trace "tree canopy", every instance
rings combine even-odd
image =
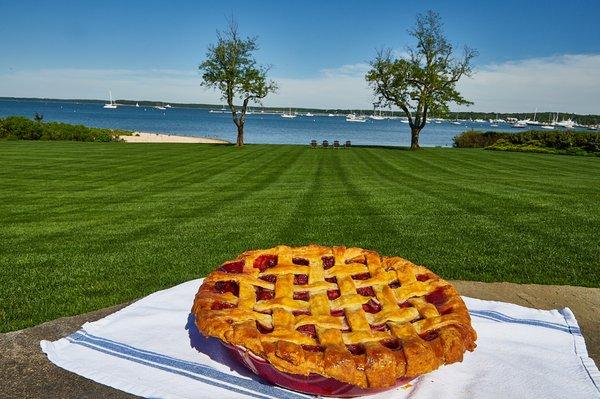
[[[274,81],[268,80],[267,76],[270,66],[260,66],[253,55],[258,50],[257,37],[244,37],[239,34],[237,25],[234,21],[230,21],[226,32],[217,32],[217,43],[209,46],[205,60],[200,64],[199,68],[202,73],[202,85],[219,91],[231,110],[233,120],[238,129],[237,145],[243,145],[243,129],[248,105],[250,101],[258,103],[269,94],[277,91],[277,86]],[[241,105],[235,105],[236,100],[241,101]]]
[[[411,149],[419,148],[418,140],[420,131],[426,124],[428,113],[434,113],[439,116],[449,112],[449,103],[464,105],[472,104],[457,91],[456,84],[463,76],[470,76],[472,72],[471,62],[478,52],[465,46],[461,57],[457,58],[453,47],[444,34],[441,19],[438,13],[430,11],[423,15],[418,14],[415,26],[409,33],[416,41],[415,47],[407,47],[407,54],[395,58],[391,49],[383,49],[378,51],[375,58],[371,63],[371,68],[366,75],[366,79],[376,95],[378,104],[382,106],[396,105],[405,113],[411,128]]]

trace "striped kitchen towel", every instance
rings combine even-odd
[[[154,398],[304,398],[308,396],[277,387],[263,381],[235,361],[217,340],[204,338],[196,329],[189,311],[201,280],[194,280],[150,295],[119,311],[93,323],[85,323],[78,332],[53,342],[41,341],[41,347],[51,361],[60,367],[95,381],[135,395]],[[600,372],[588,356],[585,344],[573,313],[568,309],[544,311],[505,303],[464,298],[472,316],[473,324],[479,336],[475,352],[465,354],[464,362],[443,367],[412,382],[409,386],[371,396],[375,398],[571,398],[600,398]]]

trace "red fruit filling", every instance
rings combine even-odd
[[[223,264],[218,270],[223,272],[230,273],[242,273],[245,262],[244,260],[241,260],[237,261]]]
[[[222,294],[228,292],[230,292],[236,296],[239,296],[239,285],[237,282],[233,281],[219,281],[215,283],[215,291]]]
[[[371,330],[378,331],[387,331],[387,329],[388,329],[386,324],[382,324],[378,325],[371,325]]]
[[[259,277],[260,279],[271,283],[275,283],[277,278],[276,275],[267,275]]]
[[[352,279],[357,280],[365,280],[370,278],[371,277],[370,273],[366,272],[366,273],[357,274],[352,276],[351,275]]]
[[[308,325],[304,325],[297,328],[297,332],[298,331],[304,334],[313,338],[316,338],[316,329],[314,324],[310,324]]]
[[[301,345],[302,347],[305,351],[314,352],[324,352],[325,348],[319,345]]]
[[[333,276],[335,277],[331,277],[325,278],[325,281],[332,283],[336,283],[337,285],[337,277]]]
[[[421,274],[423,275],[417,275],[416,277],[417,281],[423,282],[429,280],[430,278],[430,276],[426,274]]]
[[[302,265],[309,266],[309,260],[304,258],[293,258],[292,261],[292,263],[299,265]]]
[[[296,310],[292,311],[292,313],[294,316],[305,315],[309,315],[311,314],[309,310]]]
[[[365,353],[365,349],[363,345],[361,344],[352,344],[350,345],[346,345],[347,349],[354,355],[361,355]]]
[[[324,256],[320,259],[322,260],[324,269],[328,269],[334,266],[335,262],[335,258],[331,256]]]
[[[265,289],[261,287],[256,287],[256,300],[269,300],[274,298],[274,291],[272,290]]]
[[[327,293],[328,298],[331,300],[333,300],[339,297],[340,297],[341,294],[339,290],[328,290]]]
[[[231,303],[216,301],[218,302],[214,302],[211,306],[211,310],[219,310],[233,308],[237,307],[237,305],[235,304],[231,304]]]
[[[448,307],[440,311],[440,315],[446,315],[452,313],[453,313],[453,309],[450,305],[450,307]]]
[[[375,296],[375,293],[372,287],[363,287],[357,289],[357,293],[363,296],[367,296],[367,297],[371,296],[371,297]]]
[[[391,283],[390,282],[389,287],[393,289],[398,288],[400,287],[400,283],[399,281],[395,281]]]
[[[269,268],[276,266],[278,260],[278,256],[277,255],[273,255],[265,254],[266,255],[261,255],[254,260],[253,268],[258,268],[261,272]]]
[[[438,332],[434,330],[421,335],[421,338],[426,341],[431,341],[435,339],[439,336],[439,334]]]
[[[442,304],[446,302],[448,298],[447,297],[442,286],[429,294],[425,296],[426,301],[436,306],[442,305]]]
[[[267,334],[272,332],[273,330],[272,326],[271,328],[264,326],[260,323],[257,320],[256,322],[256,326],[259,332],[263,334]]]
[[[401,347],[401,343],[399,339],[397,339],[391,338],[393,339],[388,339],[380,342],[382,345],[389,349],[394,350],[399,350]]]
[[[362,305],[363,310],[366,312],[371,313],[375,313],[380,312],[382,308],[380,304],[371,299],[370,301]]]
[[[294,301],[295,300],[309,301],[309,292],[307,291],[304,291],[300,292],[294,292],[293,297]]]
[[[406,301],[400,304],[399,305],[400,308],[409,308],[413,306],[407,301]]]
[[[304,274],[296,274],[298,275],[294,275],[294,284],[299,285],[304,285],[308,283],[308,275]]]
[[[343,309],[339,309],[337,310],[331,310],[329,315],[337,317],[344,316],[345,314]]]

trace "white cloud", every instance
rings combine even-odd
[[[531,112],[536,108],[540,110],[600,114],[600,54],[566,55],[551,57],[528,59],[484,66],[480,68],[472,79],[465,79],[459,83],[459,88],[465,96],[476,104],[470,107],[475,110],[506,112],[524,111]]]
[[[101,99],[108,97],[108,89],[112,90],[114,97],[124,99],[137,99],[160,100],[187,102],[215,101],[214,96],[199,86],[200,80],[198,73],[194,71],[170,70],[138,70],[116,69],[44,69],[40,70],[26,70],[10,73],[0,74],[0,96],[66,98]]]
[[[479,68],[474,78],[461,81],[459,87],[465,97],[474,101],[475,105],[469,108],[473,110],[507,112],[542,110],[584,113],[600,113],[600,55],[570,55],[522,60],[484,66]],[[173,102],[217,103],[221,102],[218,94],[201,87],[199,72],[192,70],[124,70],[80,69],[44,69],[0,73],[0,96],[76,98],[106,98],[110,88],[116,98],[160,100]],[[345,108],[372,108],[373,96],[364,79],[364,74],[368,69],[368,64],[362,62],[354,64],[324,69],[315,77],[298,79],[273,77],[280,85],[279,92],[265,101],[265,105],[291,107]]]
[[[363,78],[364,76],[370,68],[370,65],[367,63],[358,63],[354,64],[349,64],[343,65],[339,67],[333,68],[326,68],[321,70],[321,74],[327,77],[333,78],[342,76],[345,77],[358,77]]]

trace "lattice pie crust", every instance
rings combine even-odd
[[[426,268],[399,257],[381,257],[378,253],[358,248],[310,246],[296,248],[280,246],[269,249],[248,251],[208,275],[197,293],[192,310],[198,328],[204,335],[216,337],[229,344],[244,347],[269,362],[280,371],[303,375],[314,373],[366,388],[390,387],[400,377],[414,377],[435,370],[441,365],[462,361],[464,352],[474,350],[476,337],[465,305],[453,286]]]

